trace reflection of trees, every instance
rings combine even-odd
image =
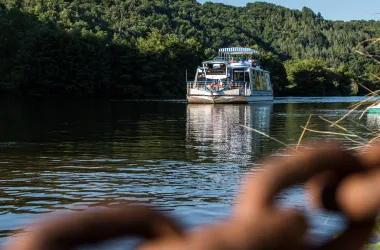
[[[105,158],[129,158],[133,157],[147,159],[162,159],[162,154],[170,154],[170,157],[184,159],[186,150],[178,150],[186,147],[184,143],[185,135],[183,131],[185,127],[185,117],[184,110],[186,106],[182,103],[128,102],[91,101],[83,102],[52,102],[32,101],[30,102],[0,102],[0,120],[5,122],[0,122],[0,147],[5,156],[13,155],[33,157],[60,152],[57,158],[62,159],[62,157],[69,159],[79,156],[83,159],[106,156]]]
[[[215,162],[231,162],[246,163],[250,161],[252,156],[258,154],[260,150],[260,136],[247,129],[240,126],[243,125],[257,129],[265,133],[269,131],[272,108],[272,104],[257,104],[253,105],[187,105],[187,133],[188,147],[195,148],[199,155],[199,160]]]
[[[91,101],[83,102],[58,102],[32,101],[26,102],[0,101],[0,168],[2,172],[0,179],[1,184],[0,195],[1,204],[0,213],[21,214],[42,213],[58,209],[78,209],[97,204],[99,200],[111,199],[148,201],[161,198],[162,194],[152,192],[155,186],[165,185],[165,174],[170,175],[170,167],[176,168],[165,162],[195,161],[195,154],[186,150],[184,129],[186,125],[185,112],[187,106],[183,103],[147,102],[132,103],[128,102]],[[161,165],[160,160],[166,160]]]

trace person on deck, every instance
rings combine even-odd
[[[229,85],[229,89],[233,89],[234,85],[235,85],[233,81],[232,79]]]

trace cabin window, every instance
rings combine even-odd
[[[233,76],[232,80],[236,82],[248,82],[250,81],[249,72],[247,72],[243,70],[234,70],[233,72]]]
[[[255,90],[267,90],[267,88],[264,73],[259,71],[256,71],[252,70],[252,89]]]
[[[206,74],[209,75],[226,75],[226,65],[224,64],[220,64],[216,63],[214,64],[207,64],[206,67]]]
[[[272,91],[273,90],[272,87],[270,78],[270,74],[269,73],[265,73],[265,82],[267,89],[268,90]]]

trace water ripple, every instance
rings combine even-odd
[[[322,104],[319,98],[306,102],[299,99],[277,99],[274,104],[240,105],[187,105],[181,102],[126,102],[46,104],[38,102],[30,104],[10,103],[0,106],[0,113],[4,118],[0,124],[0,226],[0,242],[22,230],[27,230],[26,224],[44,214],[72,210],[76,211],[100,205],[105,201],[114,204],[140,202],[152,203],[161,209],[172,212],[188,228],[226,217],[229,213],[244,173],[262,168],[258,160],[265,156],[287,157],[278,143],[238,125],[250,126],[294,146],[309,114],[322,115],[334,120],[346,113],[352,98],[345,104],[342,98],[329,100]],[[340,230],[344,224],[343,218],[313,210],[308,216],[314,226],[311,233],[326,237]],[[278,202],[284,205],[306,210],[302,187],[297,187],[280,194]],[[311,127],[320,130],[329,130],[328,124],[315,118]],[[304,139],[312,142],[322,138],[332,139],[325,135],[307,133]],[[364,130],[349,122],[344,122],[345,127],[359,134],[366,134]],[[342,138],[343,145],[353,146],[352,142]]]

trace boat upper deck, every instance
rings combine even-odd
[[[215,70],[220,69],[224,71],[226,67],[232,69],[244,69],[253,68],[255,71],[268,72],[260,67],[260,63],[259,59],[255,60],[249,59],[243,59],[239,60],[224,58],[218,57],[213,60],[210,60],[202,62],[203,66],[204,65],[203,69],[213,69]]]
[[[208,68],[213,68],[216,64],[217,67],[240,68],[254,68],[255,70],[264,71],[260,67],[260,59],[259,57],[260,53],[254,49],[246,48],[232,47],[234,48],[223,48],[219,50],[219,56],[212,60],[204,61],[202,64]]]

